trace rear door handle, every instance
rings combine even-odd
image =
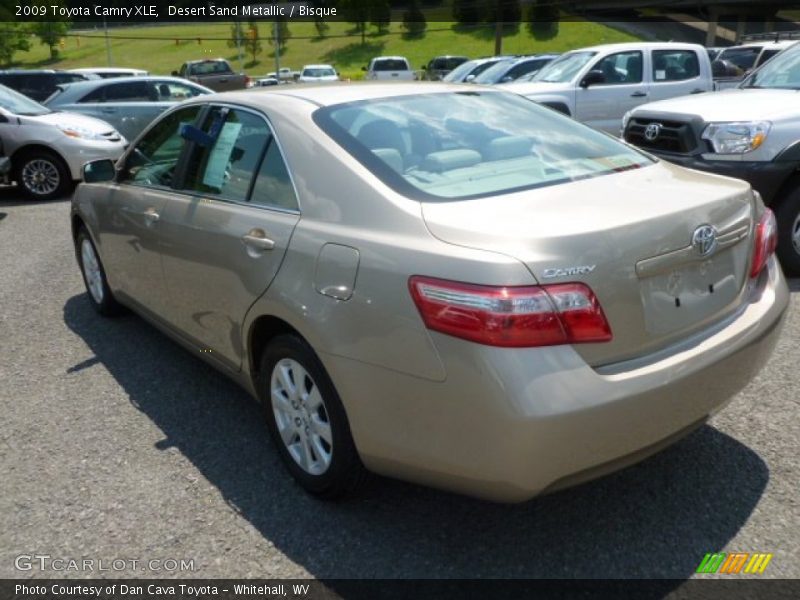
[[[631,97],[646,97],[647,95],[647,93],[646,92],[638,91],[631,94]]]
[[[242,242],[248,247],[264,251],[271,250],[275,247],[275,241],[267,237],[263,230],[253,229],[242,237]]]
[[[142,214],[145,219],[148,223],[148,224],[152,224],[156,222],[160,219],[160,214],[152,207],[148,207]]]

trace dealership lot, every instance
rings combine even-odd
[[[232,383],[132,314],[117,320],[98,319],[88,302],[72,251],[68,222],[69,202],[26,203],[9,187],[0,189],[0,372],[3,423],[0,427],[0,468],[4,474],[0,504],[0,577],[91,576],[98,572],[16,570],[16,557],[37,554],[66,559],[124,560],[119,576],[267,577],[690,577],[707,551],[773,552],[765,577],[800,577],[800,422],[798,408],[800,313],[794,300],[782,340],[768,368],[712,422],[676,446],[635,467],[582,487],[514,506],[496,505],[378,478],[356,500],[330,505],[311,498],[290,480],[268,440],[258,407]],[[192,561],[192,571],[156,570],[168,561]]]

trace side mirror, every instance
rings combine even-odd
[[[180,76],[179,72],[177,71],[172,71],[171,75],[176,77]]]
[[[362,65],[361,70],[365,72],[367,71],[367,67],[366,66],[363,66]]]
[[[470,74],[472,75],[468,75],[465,79],[465,82],[471,83],[476,77],[477,76]]]
[[[598,84],[605,83],[606,79],[604,73],[599,70],[591,70],[583,78],[580,83],[580,87],[584,88],[588,88],[589,86]]]
[[[422,65],[421,68],[423,71],[427,70],[427,66],[426,65]]]
[[[515,79],[511,76],[508,75],[501,78],[500,83],[505,83],[513,81]]]
[[[109,159],[100,159],[86,163],[82,168],[82,180],[86,183],[99,183],[113,181],[116,175],[115,163]]]

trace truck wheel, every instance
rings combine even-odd
[[[775,209],[778,225],[778,237],[777,254],[785,273],[791,276],[800,276],[800,186],[791,191]]]

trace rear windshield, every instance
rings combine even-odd
[[[433,60],[431,68],[437,70],[451,70],[462,64],[468,60],[466,57],[447,57],[445,58],[438,58]]]
[[[408,63],[403,59],[382,59],[380,60],[376,60],[373,64],[372,71],[394,71],[409,70]]]
[[[325,77],[334,76],[337,74],[333,68],[307,68],[303,70],[302,76],[307,77]]]
[[[209,61],[207,62],[197,63],[190,65],[190,73],[197,75],[213,74],[220,73],[229,73],[230,69],[227,63],[219,61]]]
[[[605,175],[652,164],[652,160],[608,135],[601,133],[515,94],[491,91],[423,94],[350,103],[321,108],[314,113],[314,120],[324,131],[386,184],[406,196],[424,201],[436,201],[484,197]]]

